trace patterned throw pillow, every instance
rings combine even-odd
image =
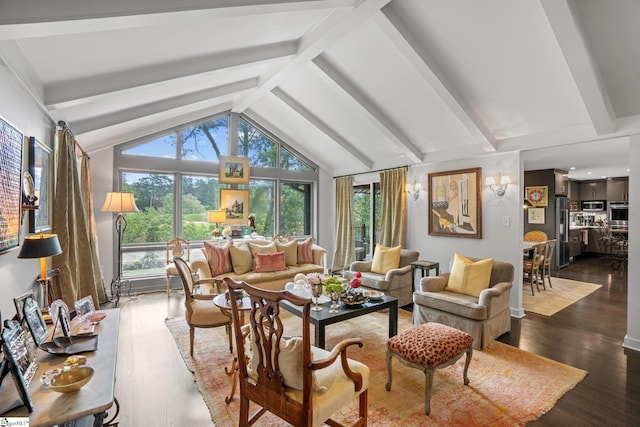
[[[309,237],[309,238],[302,242],[298,242],[297,247],[297,260],[298,264],[314,264],[312,249],[313,245],[313,237]]]
[[[285,252],[276,252],[274,253],[255,253],[254,256],[255,266],[254,271],[259,273],[260,272],[270,272],[286,270],[287,269],[285,261]]]
[[[233,271],[233,267],[230,254],[230,247],[232,244],[232,240],[223,246],[219,246],[214,243],[207,241],[204,242],[205,253],[211,272],[212,276],[216,276]]]

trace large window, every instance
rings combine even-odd
[[[133,191],[140,212],[126,215],[128,224],[123,241],[123,271],[125,275],[150,288],[164,284],[156,279],[164,274],[166,255],[166,242],[175,237],[181,237],[190,241],[193,248],[201,246],[203,241],[211,238],[215,224],[208,222],[208,211],[220,209],[220,189],[250,189],[249,212],[255,219],[256,231],[259,235],[268,237],[280,234],[299,237],[313,235],[315,218],[313,194],[318,178],[317,167],[310,161],[299,156],[282,142],[248,119],[236,114],[233,121],[231,115],[215,117],[188,127],[169,130],[166,134],[121,144],[115,152],[114,165],[122,190]],[[250,166],[250,183],[245,185],[220,184],[218,177],[220,156],[248,157]],[[251,233],[247,223],[231,226],[242,235]],[[230,129],[230,123],[237,123],[236,129]]]
[[[364,244],[366,256],[371,256],[371,250],[378,240],[379,236],[381,212],[381,192],[379,182],[370,184],[354,186],[353,191],[353,210],[354,232],[355,240],[361,241]]]

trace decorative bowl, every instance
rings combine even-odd
[[[107,316],[105,315],[107,314],[98,312],[88,317],[87,320],[91,323],[95,325],[99,324],[101,320],[102,320]]]
[[[344,293],[340,295],[340,301],[347,306],[359,306],[367,302],[369,300],[362,293],[358,292],[359,293]]]
[[[61,371],[60,373],[52,378],[50,386],[51,390],[62,393],[72,393],[79,390],[90,381],[94,373],[94,369],[90,367],[73,367],[69,369]]]

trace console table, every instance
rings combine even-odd
[[[93,426],[102,426],[108,409],[112,407],[115,401],[114,395],[118,333],[120,309],[99,310],[107,315],[94,330],[99,335],[98,342],[98,350],[94,352],[81,353],[87,357],[86,365],[94,368],[94,374],[90,381],[76,393],[64,394],[41,388],[40,378],[45,371],[56,368],[61,368],[67,355],[52,355],[38,348],[38,360],[39,366],[28,388],[34,408],[33,412],[29,414],[24,406],[13,409],[1,416],[6,417],[29,417],[29,427],[47,427],[59,425],[88,416],[94,416]],[[79,327],[78,321],[74,319],[71,323],[72,334]]]
[[[428,276],[431,269],[435,269],[436,276],[440,275],[439,274],[439,263],[431,261],[423,260],[419,260],[411,263],[412,275],[412,292],[415,292],[415,271],[420,268],[421,272],[421,277],[425,277],[425,272]]]

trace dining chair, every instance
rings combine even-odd
[[[545,244],[544,259],[542,273],[542,278],[543,284],[544,284],[545,277],[549,283],[549,287],[552,288],[551,277],[551,266],[557,240],[556,239],[546,240]]]
[[[546,233],[542,231],[538,230],[532,230],[534,231],[530,231],[525,234],[523,239],[524,241],[541,242],[548,240],[548,237]]]
[[[212,300],[215,295],[211,294],[202,295],[194,293],[194,282],[192,273],[190,268],[186,261],[179,257],[174,257],[173,261],[183,285],[185,297],[185,318],[190,329],[190,355],[193,356],[195,328],[208,328],[224,326],[228,335],[230,352],[233,352],[233,341],[231,333],[231,315],[214,305]],[[220,294],[219,284],[216,281],[217,290]]]
[[[531,286],[532,295],[536,296],[533,287],[535,281],[536,288],[540,293],[539,284],[544,263],[544,255],[546,244],[544,243],[539,243],[531,246],[531,257],[525,257],[523,260],[523,273],[529,281]],[[542,281],[543,286],[544,288],[544,281]]]
[[[230,298],[236,342],[240,390],[239,427],[251,426],[267,411],[295,426],[313,427],[327,424],[334,427],[342,425],[330,418],[354,399],[358,401],[358,415],[347,416],[353,426],[367,426],[368,389],[370,369],[365,365],[347,357],[347,347],[354,345],[363,346],[361,338],[348,338],[338,343],[331,352],[311,345],[310,322],[311,300],[286,291],[272,291],[256,288],[244,282],[238,282],[228,277],[224,279],[229,289],[245,291],[252,307],[248,313],[248,325],[240,325],[240,312],[236,298]],[[302,307],[302,316],[281,317],[281,304],[289,304]],[[253,414],[249,414],[250,401],[259,406]],[[290,329],[296,332],[290,336],[285,332]]]
[[[166,243],[166,264],[165,268],[166,278],[166,293],[170,294],[170,278],[178,275],[175,264],[173,262],[173,257],[179,257],[183,259],[188,263],[190,262],[190,241],[177,237]]]

